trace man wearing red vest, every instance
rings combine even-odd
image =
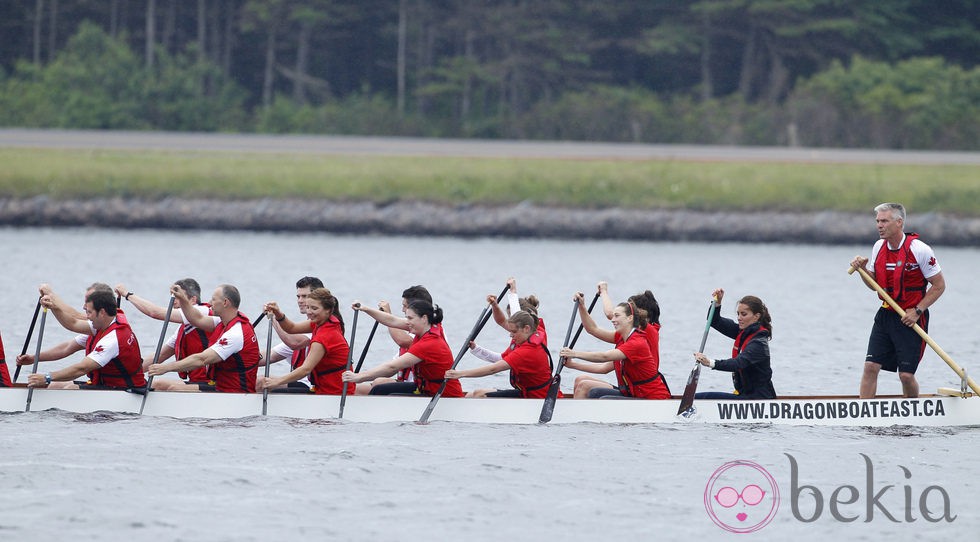
[[[116,300],[110,290],[101,289],[90,292],[86,297],[84,304],[87,329],[74,339],[41,353],[40,361],[61,359],[84,348],[86,356],[76,364],[53,372],[30,374],[28,384],[33,387],[47,386],[68,389],[77,389],[81,386],[74,383],[74,379],[88,373],[90,381],[80,387],[130,389],[144,387],[146,383],[141,367],[142,359],[137,339],[126,321],[117,314]],[[45,296],[40,300],[44,306],[52,309],[57,316],[58,312],[51,297]],[[71,324],[67,329],[84,331],[76,326],[79,321],[70,317],[65,320]],[[18,363],[25,362],[33,362],[33,355],[18,356]]]
[[[305,360],[310,345],[312,334],[290,334],[284,331],[279,322],[273,319],[273,328],[282,341],[273,347],[270,356],[269,363],[275,363],[284,359],[290,359],[289,371],[301,366]],[[296,282],[296,298],[299,311],[302,316],[306,317],[306,302],[312,290],[325,287],[323,283],[318,277],[304,276]],[[309,386],[301,382],[291,382],[287,387],[296,390],[309,390]]]
[[[857,256],[850,262],[853,268],[865,268],[878,284],[905,310],[899,315],[885,302],[875,316],[860,387],[860,397],[871,398],[876,395],[878,375],[881,369],[892,372],[898,371],[905,397],[918,397],[919,387],[914,375],[925,348],[925,342],[911,327],[917,322],[923,330],[928,330],[929,308],[945,291],[945,282],[939,265],[931,248],[919,239],[917,234],[904,232],[905,207],[896,203],[884,203],[875,207],[877,228],[880,238],[872,248],[871,269],[867,269],[868,258]]]
[[[184,311],[196,311],[207,316],[211,315],[210,307],[199,302],[201,291],[199,283],[194,278],[184,278],[173,283],[184,289],[188,296],[189,305],[183,305],[179,299],[175,299],[174,309],[171,314],[170,321],[179,324],[176,332],[170,336],[162,346],[158,362],[162,362],[174,356],[177,361],[187,356],[201,352],[209,346],[208,332],[194,327],[184,315]],[[166,316],[166,309],[128,290],[124,284],[118,284],[114,290],[120,298],[128,301],[142,313],[157,320],[163,320]],[[189,373],[181,372],[180,377],[192,383],[207,383],[210,379],[206,366]],[[154,362],[153,353],[144,357],[143,366],[146,370]]]
[[[238,311],[241,300],[238,288],[225,284],[216,288],[211,299],[212,316],[207,316],[195,311],[187,311],[184,315],[193,327],[211,332],[208,348],[199,353],[188,356],[179,361],[151,365],[146,373],[157,376],[174,371],[191,371],[199,367],[210,366],[213,371],[214,384],[213,388],[207,384],[191,384],[176,380],[153,380],[153,390],[189,391],[255,392],[257,369],[260,357],[258,342],[250,321]],[[175,284],[170,291],[180,301],[182,306],[191,306],[186,290]]]
[[[0,387],[11,387],[12,383],[7,365],[6,363],[4,350],[3,347],[2,338],[0,338]]]

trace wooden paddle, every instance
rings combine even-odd
[[[558,365],[552,378],[539,417],[539,423],[548,423],[552,418],[558,395],[560,388],[561,378],[560,374],[568,358],[560,357]],[[565,340],[563,346],[573,348],[583,329],[583,325],[580,324],[573,339],[569,342],[571,332],[578,310],[578,302],[575,301],[573,310],[566,333]],[[597,292],[587,309],[590,314],[601,295]]]
[[[41,297],[39,297],[33,314],[32,319],[26,339],[22,349],[21,355],[25,355],[29,346],[29,343],[33,333],[41,307]],[[22,365],[17,365],[14,376],[13,382],[17,381]]]
[[[36,374],[40,355],[46,316],[48,311],[47,307],[44,307],[41,317],[38,340],[36,346],[35,358],[32,369],[32,374]],[[25,412],[29,412],[31,404],[34,387],[29,387],[25,408]]]
[[[912,327],[916,332],[959,377],[966,380],[969,386],[975,393],[980,394],[980,389],[975,381],[966,375],[965,371],[920,327],[916,322]],[[899,315],[904,314],[905,310],[869,275],[865,269],[850,267],[847,274],[852,274],[856,270],[860,275],[892,308]]]
[[[492,315],[489,303],[483,310],[479,318],[461,348],[458,352],[450,369],[454,370],[469,347],[469,343],[475,340],[486,324]],[[433,396],[422,415],[417,422],[424,425],[428,420],[437,403],[444,391],[448,383],[448,379],[444,378],[437,393]],[[509,289],[509,285],[506,285],[497,297],[498,300],[502,299]]]
[[[357,322],[359,311],[355,309],[353,319],[351,337],[347,361],[345,370],[350,372],[352,365],[352,359],[354,344],[356,333]],[[348,392],[349,383],[341,381],[342,385],[342,390],[339,408],[338,418],[342,419],[344,412],[346,400]]]
[[[159,361],[160,354],[172,312],[175,302],[175,297],[171,296],[163,323],[162,329],[158,340],[152,364],[156,365]],[[142,415],[143,413],[147,398],[150,393],[154,376],[151,374],[147,380],[146,387],[141,403],[139,414]]]
[[[371,331],[364,347],[362,351],[357,364],[353,371],[357,374],[360,370],[366,357],[367,353],[379,324],[379,322],[375,321],[372,327]]]
[[[699,382],[699,377],[701,366],[699,362],[695,361],[695,366],[690,373],[677,413],[679,415],[683,414],[692,409],[697,386]],[[712,297],[711,303],[704,331],[698,352],[703,352],[710,329],[716,308],[716,298]]]
[[[265,354],[265,368],[264,375],[266,379],[269,377],[271,364],[270,360],[271,356],[272,339],[273,331],[273,319],[271,316],[269,319],[267,337],[267,344]],[[267,415],[267,407],[269,391],[267,387],[263,387],[263,393],[262,414],[263,416]]]

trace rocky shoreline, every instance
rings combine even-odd
[[[875,239],[873,213],[811,212],[707,212],[667,209],[577,209],[541,207],[528,203],[506,206],[463,205],[445,206],[422,202],[399,201],[386,204],[293,199],[272,199],[228,201],[176,199],[146,200],[125,198],[65,200],[41,196],[29,198],[0,198],[0,225],[18,227],[90,227],[324,232],[365,234],[580,239],[609,239],[659,241],[755,242],[775,243],[810,242],[825,244],[868,244]],[[960,218],[931,213],[911,216],[905,229],[918,232],[932,245],[965,246],[980,244],[980,218]]]

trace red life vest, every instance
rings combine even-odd
[[[5,359],[5,354],[2,341],[2,337],[0,337],[0,387],[11,387],[12,383],[7,365]]]
[[[617,348],[626,344],[627,348],[618,348],[625,353],[633,351],[632,357],[614,361],[614,367],[620,391],[627,397],[635,397],[647,399],[670,399],[670,394],[662,375],[659,371],[659,365],[651,353],[646,334],[639,330],[634,330],[625,341],[617,332],[615,336]]]
[[[215,344],[227,330],[231,328],[237,323],[241,325],[243,340],[242,349],[224,360],[213,364],[213,373],[216,390],[222,392],[255,392],[257,370],[260,357],[258,342],[253,329],[247,317],[240,312],[226,325],[220,321],[210,336],[210,344]]]
[[[446,371],[451,369],[454,360],[453,355],[445,339],[441,324],[435,324],[426,332],[414,338],[412,347],[408,350],[421,360],[413,367],[418,394],[434,396],[445,381],[444,376]],[[447,382],[443,393],[443,397],[464,397],[459,381],[454,379]]]
[[[209,338],[207,333],[203,330],[197,328],[190,324],[184,324],[177,331],[175,350],[175,360],[178,361],[188,356],[202,352],[209,347]],[[204,366],[195,369],[189,372],[182,371],[178,373],[181,378],[186,379],[191,382],[207,382],[212,379],[210,367]],[[210,309],[207,314],[211,315]]]
[[[86,342],[85,353],[87,357],[94,350],[101,339],[111,333],[115,333],[117,343],[119,351],[116,357],[112,359],[104,366],[89,373],[90,383],[94,385],[121,388],[143,387],[147,384],[142,369],[142,357],[137,339],[128,324],[115,319],[108,327],[89,337]]]
[[[510,383],[512,387],[518,390],[522,398],[544,398],[547,394],[547,390],[551,382],[552,377],[547,350],[538,342],[533,344],[530,338],[519,345],[513,346],[503,353],[502,357],[510,366]]]
[[[340,322],[334,315],[325,323],[315,327],[311,341],[311,345],[316,342],[323,346],[325,351],[323,356],[314,368],[310,375],[310,379],[314,386],[314,393],[321,395],[340,395],[343,390],[344,384],[341,378],[342,372],[346,369],[349,351],[349,346],[341,330]],[[353,394],[356,388],[356,383],[347,383],[347,390],[349,394]]]
[[[399,371],[396,375],[396,382],[409,382],[413,381],[414,373],[414,366],[412,367],[408,367]],[[399,347],[398,354],[400,356],[408,352],[408,348],[403,347]]]
[[[911,242],[919,237],[916,233],[908,233],[900,247],[894,250],[888,248],[888,242],[883,240],[882,247],[876,256],[874,265],[875,279],[882,288],[904,309],[913,308],[923,299],[928,282],[924,276],[910,248]],[[886,302],[884,308],[892,310]]]

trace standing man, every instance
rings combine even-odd
[[[141,367],[142,359],[137,339],[126,322],[117,316],[116,300],[110,290],[101,289],[90,292],[86,297],[84,305],[87,329],[68,328],[83,332],[74,339],[41,353],[40,361],[61,359],[80,349],[85,348],[85,358],[71,366],[44,374],[37,373],[29,375],[28,382],[31,387],[49,386],[66,389],[90,388],[95,389],[131,389],[145,387],[146,383]],[[52,309],[57,316],[58,310],[50,296],[44,296],[41,301],[44,306]],[[28,355],[17,356],[19,365],[33,363],[35,357]],[[80,386],[73,383],[74,379],[87,373],[90,379],[88,383]],[[68,318],[68,322],[74,324],[76,320]]]
[[[255,392],[257,369],[260,357],[258,342],[251,324],[245,315],[239,312],[241,299],[238,289],[231,285],[226,284],[216,287],[210,302],[213,316],[207,316],[196,310],[186,311],[183,315],[193,327],[210,332],[209,347],[201,352],[186,357],[178,361],[154,364],[149,367],[147,373],[156,376],[175,371],[191,371],[199,367],[210,366],[215,384],[195,384],[173,379],[162,379],[153,381],[153,389],[192,392],[206,391],[233,392]],[[171,293],[184,306],[192,306],[186,290],[175,284],[171,289]]]
[[[911,328],[917,322],[923,330],[928,330],[929,308],[945,291],[945,282],[939,265],[931,248],[919,239],[916,233],[904,233],[905,207],[896,203],[883,203],[875,207],[877,228],[880,238],[873,247],[870,270],[867,266],[869,258],[858,256],[851,261],[852,268],[863,268],[905,311],[899,315],[886,303],[877,311],[870,338],[860,388],[860,398],[872,398],[876,394],[878,375],[881,369],[892,372],[898,371],[905,397],[918,397],[919,387],[914,375],[925,348],[925,341]],[[870,289],[874,287],[866,282]]]

